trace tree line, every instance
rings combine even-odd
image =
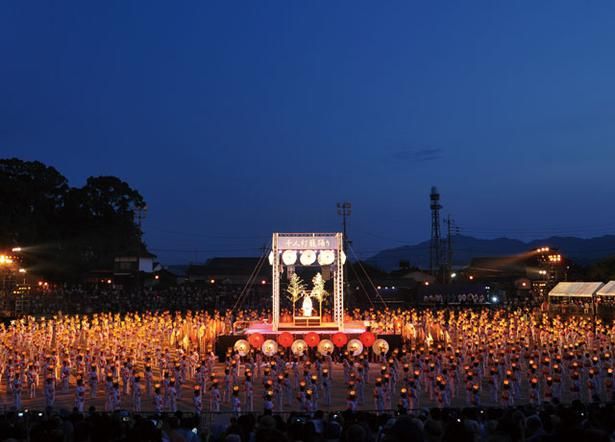
[[[23,258],[35,273],[53,280],[62,281],[79,280],[87,272],[98,269],[109,269],[113,263],[113,258],[119,254],[147,252],[137,218],[147,206],[141,194],[127,183],[114,176],[89,177],[83,187],[71,187],[67,179],[56,169],[37,161],[24,161],[16,158],[0,159],[0,251],[20,246],[24,249]]]

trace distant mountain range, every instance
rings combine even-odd
[[[469,236],[455,235],[453,242],[453,263],[456,268],[468,265],[473,257],[483,257],[514,255],[545,246],[559,249],[560,253],[579,264],[586,265],[607,257],[615,255],[615,235],[607,235],[586,239],[574,237],[560,237],[556,236],[527,242],[508,238],[486,239],[480,239]],[[430,241],[425,241],[417,244],[383,250],[366,261],[371,264],[388,271],[398,268],[400,261],[408,261],[410,265],[425,268],[429,268],[430,252]]]

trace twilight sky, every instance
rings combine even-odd
[[[432,184],[440,188],[445,215],[450,213],[465,234],[481,237],[507,236],[526,240],[556,234],[591,236],[615,232],[613,169],[615,161],[615,2],[609,1],[266,1],[175,2],[111,0],[100,2],[7,0],[0,2],[0,157],[17,157],[52,164],[78,186],[90,175],[117,175],[139,190],[150,205],[144,225],[148,245],[166,264],[200,260],[213,255],[255,256],[273,231],[333,231],[341,228],[334,203],[347,200],[353,203],[350,231],[356,252],[366,257],[380,249],[428,239],[430,226],[428,194]]]

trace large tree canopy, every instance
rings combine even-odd
[[[37,161],[31,162],[22,161],[17,159],[0,160],[0,244],[5,246],[11,245],[42,242],[57,236],[58,216],[63,204],[68,187],[67,179],[56,170]]]
[[[111,268],[115,255],[123,253],[136,253],[146,251],[137,217],[146,207],[143,197],[125,182],[113,176],[90,177],[82,188],[70,188],[67,179],[55,169],[38,162],[23,161],[18,159],[0,160],[0,247],[27,246],[27,257],[37,268],[39,272],[49,277],[68,278],[79,278],[83,273],[96,268]]]

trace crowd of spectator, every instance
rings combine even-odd
[[[424,296],[423,301],[426,304],[433,304],[437,305],[448,304],[473,305],[480,305],[488,303],[493,301],[487,295],[480,293],[471,293],[449,294],[443,294],[437,293]]]
[[[178,311],[210,309],[224,309],[232,306],[242,292],[242,287],[234,286],[224,286],[224,287],[204,285],[195,286],[187,285],[163,288],[126,289],[103,285],[98,287],[83,287],[79,286],[67,288],[61,287],[49,289],[35,289],[21,297],[5,298],[5,310],[15,310],[17,314],[48,315],[60,312],[68,314],[106,312],[121,313],[163,310]],[[264,297],[251,296],[249,301],[263,301]],[[247,295],[254,295],[251,291]]]
[[[160,415],[120,412],[102,413],[92,410],[84,414],[69,411],[12,413],[0,415],[0,440],[42,442],[153,441],[272,442],[380,442],[511,441],[543,442],[550,441],[611,441],[615,433],[615,409],[614,405],[582,404],[578,402],[571,405],[546,404],[540,407],[441,409],[436,408],[416,410],[408,414],[376,414],[368,412],[355,412],[325,413],[318,411],[311,416],[294,413],[266,415],[246,414],[236,417],[216,416],[211,424],[205,426],[203,420],[191,414],[180,412]]]

